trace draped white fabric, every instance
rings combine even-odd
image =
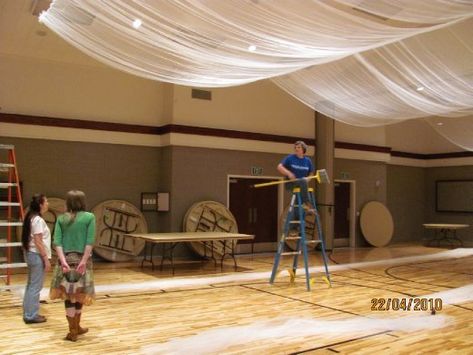
[[[346,123],[364,126],[370,126],[396,122],[407,119],[429,116],[444,116],[455,117],[473,114],[473,36],[470,35],[473,29],[473,20],[469,19],[451,26],[420,35],[323,65],[315,66],[273,79],[276,83],[308,105],[313,106],[319,111]]]
[[[454,120],[473,114],[473,0],[193,0],[54,0],[49,10],[41,15],[40,20],[70,43],[97,59],[117,68],[150,79],[197,87],[220,87],[238,85],[269,78],[292,95],[316,110],[343,122],[364,126],[380,125],[418,117],[443,116],[450,122],[470,123],[471,119]],[[440,133],[446,134],[445,123]],[[431,123],[438,129],[438,120]]]

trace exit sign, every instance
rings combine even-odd
[[[263,173],[263,168],[261,167],[251,167],[251,175],[254,176],[261,176]]]

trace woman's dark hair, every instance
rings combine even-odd
[[[70,190],[66,195],[66,202],[67,214],[69,217],[69,223],[73,223],[75,219],[76,215],[76,213],[81,211],[85,211],[86,209],[85,195],[84,192],[77,190]]]
[[[27,213],[23,222],[22,235],[22,245],[25,251],[29,250],[30,237],[31,231],[31,222],[34,217],[40,215],[41,207],[45,200],[46,196],[43,194],[34,194],[29,205]]]

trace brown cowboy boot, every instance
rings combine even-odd
[[[66,316],[67,320],[69,324],[69,333],[66,335],[65,340],[69,340],[74,342],[77,341],[78,332],[77,327],[77,320],[76,316],[72,317]]]
[[[77,313],[75,314],[77,329],[78,335],[81,335],[86,333],[90,330],[88,328],[84,328],[80,327],[80,325],[81,313]]]

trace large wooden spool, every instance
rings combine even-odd
[[[307,213],[305,215],[305,232],[307,241],[312,240],[319,240],[317,229],[315,215]],[[287,205],[284,210],[279,219],[279,228],[280,234],[278,239],[278,243],[279,242],[284,232],[284,228],[289,209],[289,205]],[[293,232],[289,232],[289,236],[299,236],[300,232],[299,228],[299,224],[295,224],[289,229]],[[286,244],[291,250],[296,250],[297,246],[297,240],[287,240]],[[298,220],[298,213],[296,209],[296,220]]]
[[[50,230],[51,234],[51,243],[52,243],[51,247],[53,255],[55,255],[55,248],[53,247],[54,237],[54,231],[57,218],[62,214],[66,213],[66,201],[61,198],[53,198],[55,197],[50,198],[48,196],[48,210],[44,215],[43,213],[43,218],[47,224]]]
[[[96,242],[93,251],[103,258],[110,261],[127,261],[132,259],[141,253],[145,245],[145,241],[124,236],[124,234],[137,233],[148,233],[148,228],[147,223],[142,213],[132,204],[123,200],[108,200],[100,203],[92,209],[92,213],[96,216]]]
[[[215,201],[202,201],[193,204],[186,213],[183,220],[183,232],[211,232],[215,231],[233,233],[238,233],[238,228],[236,220],[232,213],[222,204]],[[191,242],[190,245],[195,252],[202,256],[209,255],[211,252],[209,243],[205,244],[201,242]],[[223,245],[220,243],[213,243],[214,250],[214,254],[220,256],[224,254]],[[237,240],[230,243],[236,244]]]

